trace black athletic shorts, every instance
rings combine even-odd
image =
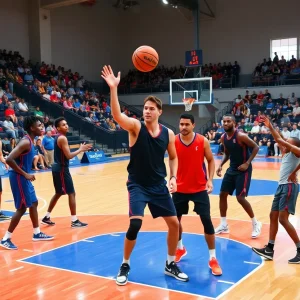
[[[129,198],[129,216],[144,216],[144,210],[147,204],[151,213],[153,218],[161,217],[176,216],[176,211],[168,189],[166,184],[160,184],[153,186],[143,186],[136,183],[131,182],[127,182],[127,186]]]
[[[220,190],[221,192],[225,192],[232,196],[233,193],[235,189],[236,193],[236,196],[248,196],[248,194],[250,186],[252,173],[252,167],[249,167],[247,171],[243,172],[240,172],[235,174],[228,170],[226,172],[223,179]]]
[[[189,201],[195,202],[194,203],[194,212],[195,212],[199,215],[210,215],[210,202],[208,194],[206,190],[200,192],[189,194],[181,193],[177,192],[173,194],[172,195],[173,200],[177,213],[178,216],[185,214],[188,214],[189,208]]]
[[[60,172],[57,172],[52,170],[53,183],[54,185],[56,194],[62,194],[62,195],[75,193],[73,182],[69,169],[70,168],[62,168]]]

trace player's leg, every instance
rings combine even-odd
[[[187,255],[187,253],[186,249],[183,244],[182,237],[182,225],[181,223],[182,215],[188,213],[189,207],[188,202],[189,204],[189,195],[181,193],[175,193],[173,194],[172,195],[172,199],[175,206],[176,211],[178,220],[179,222],[179,233],[177,247],[175,258],[176,263],[180,261],[183,257]]]
[[[252,172],[252,167],[249,167],[247,171],[242,173],[237,176],[236,177],[235,188],[236,186],[236,197],[239,203],[247,213],[251,219],[252,221],[252,238],[257,238],[261,233],[262,224],[256,219],[251,205],[246,199],[250,187]]]
[[[11,219],[11,217],[4,214],[1,209],[2,193],[2,179],[0,175],[0,221],[7,220]]]
[[[222,181],[219,197],[219,205],[221,220],[220,224],[215,230],[215,234],[229,233],[229,226],[228,226],[226,218],[228,205],[227,202],[228,195],[232,195],[235,189],[235,175],[228,174],[228,172],[226,172]]]

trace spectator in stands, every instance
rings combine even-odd
[[[11,137],[15,139],[16,139],[18,135],[18,131],[15,128],[13,124],[12,120],[10,116],[6,116],[5,119],[4,123],[3,121],[3,126],[4,128],[6,133]]]
[[[40,107],[38,106],[36,106],[34,113],[34,115],[42,118],[44,117],[44,114],[41,110],[40,112]]]
[[[8,143],[3,144],[3,146],[2,150],[3,154],[5,157],[8,156],[15,147],[16,146],[16,142],[15,138],[10,138],[10,142]]]
[[[251,130],[251,134],[259,134],[260,132],[260,127],[258,121],[254,121],[254,124]]]
[[[34,81],[33,75],[32,75],[30,71],[27,71],[27,72],[24,77],[24,83],[29,84],[27,85],[32,85]]]
[[[264,98],[264,93],[263,95],[262,91],[260,91],[257,97],[256,102],[257,104],[261,104],[259,103],[263,102]]]
[[[295,137],[296,138],[300,139],[300,130],[297,129],[297,124],[293,124],[292,127],[292,131],[290,133],[290,137],[293,138]]]
[[[268,102],[266,106],[267,113],[270,114],[274,107],[274,102],[273,104],[271,97],[270,99],[269,97]]]
[[[287,125],[290,121],[290,119],[287,114],[283,114],[283,118],[281,118],[280,122],[282,127],[287,126]]]
[[[281,132],[282,135],[285,140],[288,140],[286,139],[290,138],[290,131],[288,131],[288,127],[286,126],[284,126],[282,131]]]
[[[6,109],[4,114],[6,118],[7,117],[10,117],[15,124],[17,122],[17,118],[15,114],[15,112],[13,108],[13,105],[10,103],[9,102],[7,109]]]
[[[43,137],[42,144],[44,152],[45,160],[46,162],[48,167],[51,167],[54,161],[54,139],[52,136],[52,130],[49,129],[49,126],[46,130],[46,135]]]
[[[27,104],[26,104],[24,99],[21,99],[19,103],[18,102],[19,111],[23,113],[27,113],[29,109],[28,108]]]
[[[295,105],[293,109],[293,113],[296,117],[300,115],[300,111],[299,102],[297,101],[296,100]]]

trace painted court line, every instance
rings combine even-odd
[[[23,251],[28,252],[33,252],[33,250],[25,249],[23,249]]]
[[[229,284],[232,285],[236,283],[234,282],[226,281],[222,280],[218,280],[218,282],[223,283]]]
[[[8,270],[11,272],[17,271],[18,270],[24,268],[24,266],[19,267],[14,269]]]
[[[118,234],[109,234],[112,236],[121,236]]]
[[[245,261],[244,262],[244,263],[258,265],[260,265],[260,263],[253,262]]]
[[[81,242],[85,242],[92,243],[95,241],[89,240],[83,239],[85,240],[81,240]]]

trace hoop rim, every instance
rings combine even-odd
[[[181,100],[185,103],[192,104],[194,103],[196,99],[194,98],[184,98]]]

